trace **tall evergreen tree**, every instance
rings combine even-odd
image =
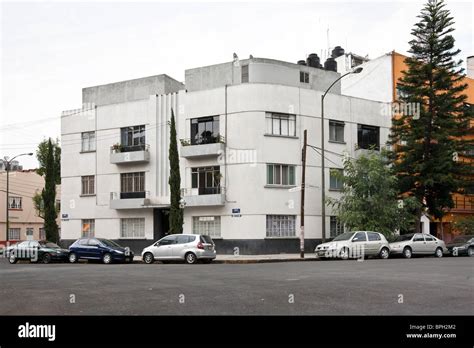
[[[46,235],[46,239],[55,243],[59,242],[59,237],[58,226],[56,220],[58,214],[56,204],[56,183],[58,170],[57,165],[57,161],[55,161],[55,146],[50,138],[47,142],[43,174],[45,179],[45,185],[42,191],[42,198],[44,206],[44,226]]]
[[[183,219],[183,210],[180,205],[181,195],[181,184],[179,160],[176,129],[175,118],[173,109],[171,110],[170,131],[169,160],[170,166],[169,184],[170,188],[170,210],[169,219],[170,233],[182,233]]]
[[[453,27],[454,22],[443,1],[430,0],[425,4],[411,33],[414,37],[409,43],[411,57],[406,59],[407,70],[400,81],[401,101],[407,103],[417,103],[419,107],[419,114],[402,114],[394,118],[389,143],[394,146],[391,156],[401,192],[415,197],[421,205],[417,213],[419,220],[423,210],[438,219],[442,219],[446,209],[453,207],[452,193],[461,192],[473,181],[467,179],[473,172],[472,165],[462,160],[465,153],[474,144],[465,138],[469,128],[469,121],[473,118],[472,108],[467,108],[465,102],[467,97],[463,92],[468,86],[462,82],[464,69],[460,68],[461,60],[455,60],[455,56],[461,51],[454,48]],[[415,228],[419,232],[419,222]]]

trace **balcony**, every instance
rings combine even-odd
[[[145,191],[141,192],[111,192],[110,195],[110,205],[109,205],[111,209],[137,209],[146,208],[146,206],[150,204],[149,195],[149,191]]]
[[[453,198],[454,206],[451,210],[451,212],[459,212],[474,213],[474,196],[457,196]]]
[[[193,188],[183,189],[181,194],[185,202],[185,207],[213,206],[221,206],[225,204],[225,188],[221,187],[212,187],[210,188]]]
[[[131,164],[148,163],[150,159],[149,149],[149,145],[142,145],[126,146],[118,144],[114,144],[110,149],[110,163],[115,164]]]
[[[218,156],[224,152],[225,145],[225,141],[224,137],[219,135],[215,136],[200,137],[199,139],[181,139],[181,152],[180,150],[181,157],[187,158],[214,157]]]

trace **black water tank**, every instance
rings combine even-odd
[[[306,61],[304,60],[300,60],[296,63],[299,65],[305,65],[306,67]]]
[[[331,56],[332,58],[336,58],[340,56],[344,55],[345,51],[341,46],[336,46],[332,51]]]
[[[321,68],[320,59],[317,54],[313,53],[311,53],[308,57],[306,62],[308,66],[316,68]]]
[[[324,65],[324,69],[332,71],[337,72],[337,63],[334,58],[330,57],[325,61]]]

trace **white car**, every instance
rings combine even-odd
[[[141,254],[144,262],[150,264],[157,260],[163,262],[177,260],[184,260],[189,264],[193,264],[200,260],[207,263],[212,262],[216,257],[215,245],[211,237],[207,235],[191,234],[174,234],[165,237],[159,240],[152,245],[144,249]]]
[[[388,259],[390,252],[389,244],[383,234],[377,232],[367,231],[356,231],[343,233],[335,237],[331,242],[323,243],[317,246],[315,250],[316,256],[321,259],[330,258],[339,258],[343,259],[354,258],[363,258],[367,256],[377,256],[383,259]]]
[[[448,253],[448,249],[443,241],[433,236],[428,234],[418,233],[411,233],[398,236],[396,240],[390,244],[391,254],[397,254],[402,255],[406,258],[410,258],[414,255],[433,255],[437,257],[442,257],[444,253]]]

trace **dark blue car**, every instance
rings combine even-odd
[[[133,262],[134,253],[127,247],[126,248],[121,246],[115,242],[110,240],[99,238],[82,238],[75,241],[69,248],[69,262],[74,263],[81,259],[92,260],[100,260],[105,264],[109,264],[113,262]]]

